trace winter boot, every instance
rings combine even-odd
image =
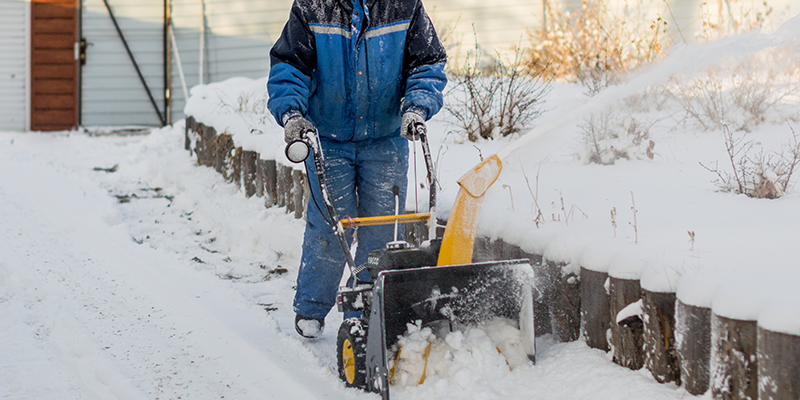
[[[297,333],[306,338],[317,338],[323,333],[325,324],[323,319],[319,319],[307,317],[296,314],[295,322],[295,326]]]

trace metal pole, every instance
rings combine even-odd
[[[163,50],[164,72],[164,117],[165,115],[164,124],[167,125],[171,124],[171,57],[169,33],[171,22],[171,7],[170,0],[164,0],[164,16],[163,39]]]
[[[170,36],[172,48],[174,52],[177,67],[185,102],[188,102],[189,96],[184,73],[182,68],[182,64],[176,38],[174,31],[175,31],[173,24],[170,23]]]
[[[198,81],[201,85],[205,83],[205,53],[206,21],[206,8],[204,0],[200,0],[201,10],[200,42],[199,45],[199,81]]]

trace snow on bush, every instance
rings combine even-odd
[[[666,88],[667,93],[683,108],[685,121],[690,121],[703,130],[718,130],[726,126],[734,130],[750,132],[758,125],[764,122],[781,123],[787,120],[799,120],[800,112],[797,108],[797,101],[800,96],[800,65],[796,61],[800,55],[800,42],[795,41],[791,44],[758,52],[742,59],[732,58],[720,63],[710,65],[700,71],[673,76]]]
[[[781,146],[781,150],[765,152],[763,148],[754,155],[752,151],[756,145],[754,141],[745,141],[746,135],[736,137],[726,126],[724,130],[725,144],[731,168],[720,170],[718,161],[713,168],[702,165],[708,170],[715,173],[718,177],[715,182],[720,190],[740,194],[744,194],[750,197],[774,199],[781,197],[789,190],[795,170],[800,164],[800,143],[796,134],[792,128],[792,140],[790,144]]]
[[[445,96],[445,110],[455,118],[457,131],[473,142],[482,139],[490,139],[508,136],[521,131],[542,114],[543,99],[550,91],[550,82],[543,79],[541,74],[531,74],[523,66],[521,60],[521,52],[517,51],[514,60],[505,60],[500,55],[487,61],[481,54],[476,40],[475,50],[468,52],[463,64],[450,66],[450,88]]]
[[[630,115],[621,116],[616,112],[607,111],[605,112],[592,114],[583,119],[583,124],[579,126],[581,130],[579,157],[585,164],[593,163],[606,165],[610,165],[619,159],[653,159],[655,142],[650,139],[649,130],[653,123],[640,120]]]

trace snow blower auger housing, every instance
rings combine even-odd
[[[348,387],[355,387],[380,394],[384,400],[389,400],[390,360],[396,355],[398,339],[406,333],[409,324],[431,327],[435,332],[444,333],[470,327],[477,327],[496,318],[502,318],[516,325],[520,332],[521,348],[532,362],[535,355],[533,305],[533,270],[528,259],[478,263],[471,263],[476,226],[484,194],[499,176],[502,165],[497,155],[487,159],[459,180],[460,189],[442,238],[436,238],[435,214],[436,182],[424,124],[416,126],[425,159],[430,192],[430,212],[400,215],[397,199],[399,189],[395,188],[395,215],[339,220],[327,191],[323,165],[323,155],[315,131],[307,132],[301,140],[290,143],[286,149],[287,158],[295,162],[302,162],[310,153],[314,159],[321,194],[346,259],[350,274],[349,284],[337,292],[338,311],[353,315],[360,313],[360,317],[345,319],[339,329],[337,341],[337,363],[340,377]],[[365,265],[355,266],[344,235],[344,228],[372,224],[395,224],[395,240],[384,249],[371,252]],[[417,248],[397,239],[397,223],[428,221],[429,240]],[[365,269],[369,274],[370,280],[359,279]]]

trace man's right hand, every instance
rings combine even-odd
[[[299,115],[290,118],[285,122],[284,126],[285,142],[288,143],[301,138],[303,134],[309,131],[314,131],[315,129],[314,125],[309,121],[303,117]]]

